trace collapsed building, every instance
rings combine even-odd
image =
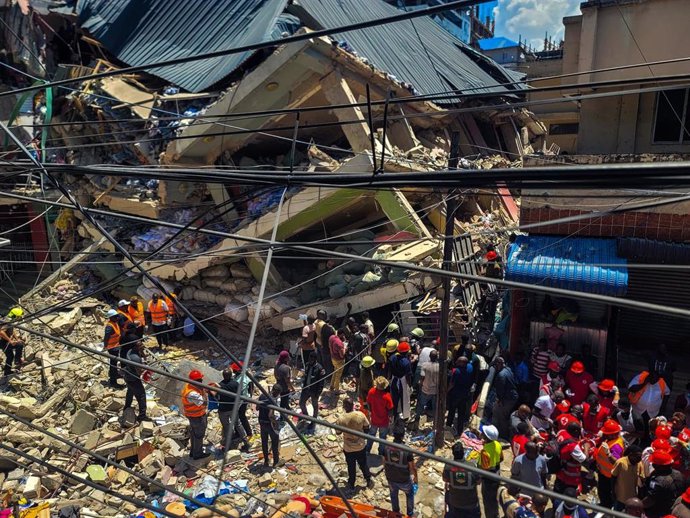
[[[102,164],[149,167],[234,169],[261,172],[280,170],[321,173],[430,171],[447,169],[452,132],[458,132],[462,168],[520,167],[522,155],[543,149],[544,126],[525,109],[511,106],[524,98],[524,85],[506,70],[443,31],[431,19],[422,18],[324,37],[315,37],[250,53],[241,53],[150,69],[148,73],[128,74],[75,83],[75,87],[44,91],[34,98],[34,144],[43,161],[84,166]],[[83,204],[180,224],[202,222],[211,228],[247,238],[268,238],[278,219],[277,241],[311,242],[325,250],[431,265],[439,261],[445,209],[444,193],[434,189],[376,190],[324,187],[289,188],[278,218],[277,209],[283,188],[229,185],[64,172],[60,178]],[[40,17],[45,39],[70,36],[93,57],[89,65],[53,62],[54,75],[77,78],[96,72],[240,46],[244,44],[395,15],[399,11],[379,0],[351,6],[352,0],[253,1],[227,10],[156,1],[141,5],[133,1],[113,3],[93,0],[25,9],[25,2],[9,7],[4,16],[24,25]],[[200,317],[211,318],[234,334],[248,330],[265,264],[264,254],[240,238],[224,238],[189,232],[159,249],[177,230],[153,224],[121,224],[114,218],[101,218],[101,223],[142,260],[155,251],[142,265],[168,288],[183,287],[181,299]],[[299,316],[322,307],[334,315],[388,307],[423,297],[439,283],[432,276],[357,262],[306,256],[292,250],[277,250],[270,266],[267,303],[261,310],[264,327],[283,332],[300,326]],[[456,229],[478,230],[466,246],[465,261],[478,256],[482,244],[496,240],[504,227],[516,223],[518,207],[507,188],[499,187],[462,197]],[[68,213],[77,234],[66,245],[73,257],[61,274],[92,254],[73,255],[86,246],[90,252],[114,252],[114,247],[77,213]],[[133,270],[110,293],[116,299],[135,293],[148,300],[154,287]],[[90,266],[96,278],[110,278],[133,266],[115,255],[105,256],[113,260]],[[194,23],[173,25],[172,21],[192,18]],[[462,300],[466,309],[475,301]]]

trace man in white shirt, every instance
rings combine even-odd
[[[628,398],[631,403],[633,416],[637,424],[638,429],[642,429],[645,437],[649,437],[649,420],[659,415],[665,395],[666,396],[670,395],[670,390],[664,379],[659,377],[658,373],[643,371],[632,379],[628,387]]]
[[[425,411],[428,404],[431,404],[432,408],[438,392],[439,371],[438,352],[432,349],[429,356],[429,360],[422,365],[421,372],[421,377],[420,390],[418,395],[415,420],[413,425],[413,429],[418,429],[420,418]]]
[[[628,387],[629,391],[629,398],[632,404],[632,409],[634,417],[642,417],[644,413],[648,413],[648,419],[655,417],[659,414],[661,408],[663,397],[670,394],[670,390],[665,381],[654,372],[650,373],[644,371],[632,379]]]

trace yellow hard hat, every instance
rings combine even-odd
[[[385,348],[386,346],[386,352],[393,353],[391,352],[396,352],[399,344],[398,340],[392,339],[391,339],[386,342]]]
[[[364,368],[368,368],[372,367],[375,363],[375,361],[373,357],[369,356],[365,356],[361,361],[361,366]]]

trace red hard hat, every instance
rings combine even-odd
[[[233,362],[230,366],[230,369],[234,372],[241,372],[243,364],[243,362],[241,361],[238,363]]]
[[[580,374],[584,372],[585,370],[584,365],[583,363],[579,361],[575,361],[571,366],[570,370],[574,373],[576,374]]]
[[[651,464],[655,465],[664,466],[671,466],[673,463],[673,458],[668,452],[664,451],[655,451],[650,455],[650,460]]]
[[[410,351],[410,347],[409,343],[405,342],[401,342],[398,346],[397,351],[401,353],[405,353]]]
[[[498,256],[498,255],[495,251],[491,250],[492,251],[487,252],[485,256],[487,260],[491,261],[496,259]]]
[[[203,374],[198,370],[195,369],[189,372],[189,379],[193,380],[198,381],[203,379]]]
[[[682,500],[685,502],[690,504],[690,488],[689,488],[683,493],[682,497]]]
[[[669,440],[672,434],[672,430],[670,426],[664,425],[659,425],[655,430],[654,434],[656,438],[661,439]]]
[[[601,429],[602,433],[607,435],[620,433],[622,429],[621,425],[616,421],[612,419],[608,419],[604,424]]]
[[[668,440],[664,439],[655,439],[651,444],[653,451],[659,451],[670,452],[672,448]]]
[[[548,370],[555,371],[560,371],[561,369],[560,365],[558,362],[554,361],[550,361],[547,366]]]
[[[598,389],[604,392],[608,392],[613,390],[615,386],[615,384],[613,380],[609,379],[605,379],[598,383]]]

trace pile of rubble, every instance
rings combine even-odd
[[[107,367],[100,358],[31,334],[27,341],[25,364],[20,373],[11,377],[6,393],[0,397],[0,429],[4,443],[105,488],[95,489],[7,452],[0,457],[0,484],[2,491],[20,494],[29,502],[48,502],[52,510],[71,505],[87,508],[96,516],[124,516],[142,511],[134,505],[103,491],[107,489],[164,507],[179,502],[192,511],[196,506],[173,493],[170,489],[210,502],[247,511],[265,510],[269,516],[294,494],[323,495],[329,487],[328,481],[308,453],[302,441],[287,425],[281,431],[281,457],[285,465],[267,474],[257,468],[263,464],[259,440],[253,440],[250,451],[229,450],[224,461],[221,453],[201,461],[193,461],[188,456],[187,421],[179,412],[179,382],[171,380],[147,388],[147,413],[154,421],[138,423],[123,414],[124,392],[105,386]],[[164,355],[156,358],[156,365],[183,374],[192,366],[203,368],[209,380],[220,380],[220,369],[228,364],[226,358],[204,342],[170,347]],[[443,499],[442,464],[426,461],[420,471],[419,492],[417,496],[419,515],[429,518],[442,514]],[[346,481],[346,467],[342,450],[342,438],[327,427],[319,425],[307,439],[343,488]],[[80,317],[70,319],[71,327],[59,330],[63,338],[101,351],[101,308],[76,307]],[[376,488],[362,490],[355,499],[390,508],[386,483],[379,457],[372,457]],[[75,442],[82,447],[133,469],[163,485],[166,491],[116,467],[110,466],[44,432]],[[273,384],[274,351],[258,347],[254,367],[256,375],[268,386]],[[339,414],[338,400],[323,397],[319,417],[333,423]],[[220,444],[220,427],[216,412],[211,412],[206,443]],[[426,423],[426,431],[407,442],[423,450],[428,447],[430,423]],[[12,414],[30,421],[31,427],[6,415]],[[258,427],[254,409],[250,419],[256,434]],[[220,480],[220,496],[215,495]]]

